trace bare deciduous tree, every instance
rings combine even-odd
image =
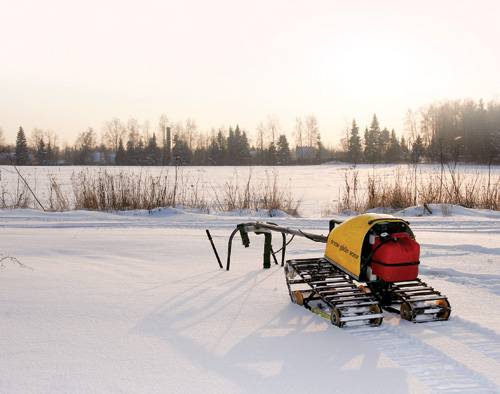
[[[304,127],[302,119],[298,116],[295,121],[294,134],[295,139],[296,147],[302,147],[304,143]]]
[[[30,134],[30,136],[28,140],[28,144],[30,148],[36,150],[40,142],[40,141],[44,139],[44,134],[45,134],[43,130],[38,128],[34,128]]]
[[[141,141],[140,128],[139,122],[135,119],[132,118],[128,120],[127,124],[127,128],[128,138],[127,145],[133,148],[137,147]]]
[[[178,138],[176,139],[186,140],[186,134],[184,126],[185,125],[181,122],[176,122],[172,127],[172,133],[173,137]]]
[[[117,118],[113,118],[111,121],[107,122],[104,127],[103,140],[104,144],[116,152],[118,149],[120,139],[125,138],[126,130],[122,122]]]
[[[278,117],[275,115],[268,115],[266,124],[269,137],[272,143],[276,143],[277,136],[280,134],[280,126]]]
[[[52,130],[47,130],[45,133],[45,135],[47,139],[47,144],[49,144],[53,147],[56,147],[57,145],[58,137],[56,133]]]
[[[196,123],[194,119],[188,118],[186,121],[185,125],[185,129],[186,137],[189,148],[190,149],[192,149],[192,144],[197,128],[197,127]]]
[[[408,139],[410,144],[414,143],[418,135],[417,124],[416,116],[414,112],[410,109],[409,108],[405,116],[405,122],[404,120],[405,130],[409,138]]]
[[[263,123],[264,122],[259,122],[256,129],[256,142],[258,146],[259,150],[263,151],[264,149],[264,142],[266,129]]]
[[[316,146],[319,133],[319,127],[317,119],[312,113],[311,115],[306,116],[305,121],[305,132],[306,142],[308,147],[312,148]]]
[[[150,131],[150,123],[147,119],[142,125],[142,135],[146,143],[148,142],[151,136]]]
[[[88,151],[95,148],[96,146],[96,138],[94,130],[91,128],[89,128],[85,131],[81,132],[78,136],[75,144],[79,149]]]

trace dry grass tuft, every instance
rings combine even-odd
[[[49,211],[65,211],[69,210],[70,205],[67,196],[63,192],[55,176],[50,174],[49,179]]]
[[[1,185],[0,196],[0,208],[7,208],[11,209],[18,208],[26,208],[33,207],[34,203],[33,197],[29,189],[23,181],[18,177],[15,192],[11,192],[7,189],[5,185]]]
[[[271,216],[277,209],[297,217],[299,202],[292,197],[291,192],[279,186],[277,172],[267,176],[266,182],[258,183],[254,182],[250,173],[244,185],[239,184],[237,174],[220,188],[211,187],[212,195],[207,199],[203,183],[198,179],[191,179],[183,177],[181,171],[176,168],[173,176],[167,172],[158,176],[153,176],[148,173],[122,172],[115,174],[104,171],[93,171],[85,170],[73,175],[72,180],[76,209],[103,210],[120,210],[143,209],[151,210],[160,207],[176,207],[195,208],[207,211],[211,209],[224,212],[244,209],[255,210],[267,210]]]
[[[238,181],[238,176],[237,174],[231,179],[225,182],[221,193],[218,193],[215,187],[212,187],[213,193],[213,209],[220,211],[230,211],[242,209],[256,210],[268,210],[270,217],[278,210],[283,211],[293,216],[298,216],[298,208],[301,202],[294,199],[290,189],[282,188],[279,184],[279,177],[277,171],[271,174],[267,173],[265,181],[260,183],[254,183],[251,171],[243,186]]]
[[[356,170],[352,174],[346,173],[344,188],[341,193],[341,201],[338,207],[339,212],[350,210],[357,212],[362,212],[376,208],[386,208],[390,210],[398,210],[419,204],[443,204],[443,206],[458,205],[468,208],[475,208],[495,210],[500,210],[500,176],[493,177],[490,170],[486,176],[478,173],[471,176],[453,166],[449,166],[438,173],[423,174],[417,172],[415,167],[404,172],[398,170],[393,177],[382,177],[374,174],[367,177],[366,184],[361,186],[367,191],[360,196],[359,190],[360,186]]]
[[[150,210],[160,207],[171,207],[180,206],[206,209],[208,205],[198,186],[198,182],[193,183],[179,175],[176,168],[174,176],[170,176],[168,171],[157,176],[142,172],[138,173],[132,172],[120,172],[116,174],[105,171],[93,171],[85,170],[72,175],[72,182],[76,209],[84,209],[105,211],[110,210],[121,210],[144,209]]]

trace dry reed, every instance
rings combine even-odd
[[[84,170],[72,175],[72,183],[76,209],[103,210],[121,210],[144,209],[150,210],[160,207],[170,207],[179,206],[206,209],[208,205],[198,185],[198,181],[194,183],[178,175],[176,168],[175,175],[172,179],[168,171],[159,175],[154,176],[146,172],[127,172],[111,173],[107,171],[94,171]]]
[[[365,184],[360,186],[357,171],[345,174],[345,183],[338,206],[338,212],[348,211],[363,212],[371,209],[380,208],[391,210],[397,210],[419,204],[429,204],[458,205],[468,208],[474,208],[496,210],[500,210],[500,176],[493,177],[490,170],[486,176],[476,173],[471,176],[451,165],[437,173],[424,174],[417,172],[415,167],[403,173],[398,169],[392,177],[383,177],[373,174],[368,176]],[[360,194],[359,189],[363,188],[366,192]]]
[[[238,180],[237,174],[231,179],[225,182],[220,192],[212,185],[214,199],[213,200],[213,209],[220,211],[249,210],[255,211],[266,210],[270,216],[274,216],[278,211],[282,211],[293,216],[298,216],[298,208],[301,202],[293,198],[290,188],[283,188],[279,183],[279,177],[277,172],[273,171],[271,174],[267,171],[265,181],[256,183],[258,182],[253,181],[251,171],[243,185]]]
[[[0,208],[7,208],[11,209],[16,208],[28,208],[34,206],[34,200],[31,193],[25,183],[18,177],[16,187],[14,192],[10,191],[3,185],[1,186],[0,195]]]
[[[299,202],[294,199],[290,191],[281,187],[278,182],[278,173],[266,176],[266,181],[259,183],[254,182],[250,173],[243,187],[239,182],[237,174],[218,188],[211,186],[212,195],[207,198],[204,184],[198,179],[192,179],[183,176],[182,172],[176,168],[173,177],[167,172],[157,176],[142,172],[138,173],[130,172],[110,173],[106,171],[93,171],[85,170],[73,175],[72,180],[76,209],[103,210],[120,210],[143,209],[151,210],[160,207],[180,207],[201,209],[205,211],[212,209],[217,211],[252,210],[267,210],[271,216],[280,210],[292,215],[298,215]]]

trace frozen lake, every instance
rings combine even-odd
[[[247,167],[219,166],[211,167],[205,166],[179,167],[180,179],[188,186],[196,184],[210,201],[214,193],[221,193],[226,182],[237,182],[243,186],[250,175],[255,186],[271,181],[276,173],[278,177],[280,186],[291,193],[295,199],[300,200],[299,212],[301,216],[312,217],[327,216],[332,211],[336,210],[345,182],[346,174],[351,177],[353,172],[357,170],[362,194],[369,175],[392,181],[400,174],[399,182],[409,182],[408,174],[413,172],[413,167],[405,164],[373,165],[358,165],[354,170],[351,164],[325,164],[306,166],[261,166]],[[54,176],[67,196],[72,197],[72,176],[82,171],[105,171],[115,173],[139,173],[155,175],[164,174],[174,175],[174,167],[103,167],[95,166],[89,167],[75,166],[53,167],[35,167],[18,167],[21,172],[42,202],[47,201],[49,190],[49,177]],[[14,196],[18,185],[18,176],[13,166],[0,166],[0,189],[5,196]],[[478,179],[485,182],[488,175],[488,167],[477,165],[457,165],[463,179]],[[440,165],[418,165],[417,174],[419,180],[440,173]],[[497,180],[500,176],[500,166],[493,166],[491,170],[492,179]]]

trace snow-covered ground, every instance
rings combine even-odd
[[[0,253],[16,257],[21,264],[4,259],[0,275],[0,393],[126,392],[131,393],[304,393],[325,392],[348,393],[418,393],[422,392],[485,393],[500,392],[500,213],[468,210],[456,207],[450,216],[419,216],[420,208],[404,212],[422,246],[421,278],[448,295],[453,309],[451,321],[416,325],[402,320],[396,315],[385,313],[384,324],[379,328],[351,330],[339,329],[289,301],[282,268],[261,269],[262,237],[253,235],[250,249],[235,244],[231,271],[227,272],[218,268],[203,229],[210,228],[220,252],[225,258],[225,247],[230,230],[248,217],[206,215],[201,213],[170,209],[147,212],[109,213],[85,212],[47,213],[31,210],[0,210]],[[327,233],[328,220],[316,218],[272,218],[276,222],[321,233]],[[323,245],[297,238],[290,247],[288,258],[321,256]]]
[[[305,217],[319,217],[328,212],[337,212],[339,199],[344,189],[346,173],[352,175],[353,165],[343,163],[329,163],[321,165],[297,166],[256,166],[252,167],[216,166],[194,166],[180,167],[179,171],[181,182],[187,185],[198,184],[202,193],[211,201],[213,193],[225,190],[224,184],[229,181],[244,186],[250,175],[255,186],[268,182],[272,182],[274,174],[278,175],[280,185],[283,190],[290,191],[295,200],[300,200],[299,213]],[[149,174],[153,175],[168,174],[172,177],[174,171],[172,167],[101,167],[97,166],[87,167],[80,166],[44,167],[28,166],[18,168],[44,205],[48,206],[49,177],[54,177],[71,203],[72,197],[72,176],[82,171],[120,173]],[[373,165],[364,164],[356,166],[361,194],[365,191],[368,175],[383,179],[394,180],[398,173],[402,182],[409,181],[413,173],[413,168],[405,164],[381,164]],[[459,164],[456,169],[461,175],[460,179],[464,181],[472,179],[478,180],[477,186],[487,183],[488,166]],[[18,184],[18,176],[13,166],[0,166],[0,190],[15,195]],[[439,165],[423,164],[418,166],[417,176],[418,180],[438,174],[441,170]],[[500,178],[500,166],[496,165],[490,168],[493,183]]]

